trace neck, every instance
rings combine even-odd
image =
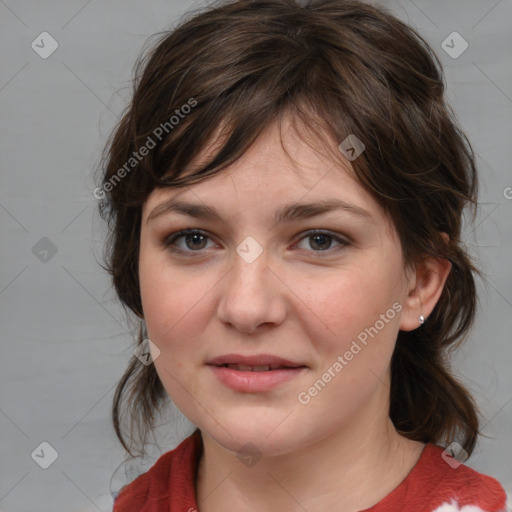
[[[240,512],[286,510],[293,512],[318,512],[328,510],[358,511],[371,507],[383,498],[401,483],[418,460],[424,445],[398,435],[387,415],[378,419],[362,417],[357,427],[343,428],[299,450],[279,456],[263,457],[252,467],[245,467],[234,453],[225,449],[203,433],[203,451],[198,470],[196,496],[200,512],[215,512],[224,511],[228,502],[229,508]]]

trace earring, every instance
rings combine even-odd
[[[418,318],[419,323],[422,324],[425,322],[425,317],[422,315],[421,314]]]
[[[148,337],[147,329],[145,321],[143,321],[142,324],[142,334],[143,340],[147,339]]]

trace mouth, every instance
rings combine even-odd
[[[277,370],[290,370],[300,368],[305,368],[305,365],[297,366],[273,365],[248,365],[232,363],[228,363],[220,365],[213,365],[220,368],[228,368],[239,371],[244,372],[265,372]]]
[[[220,383],[234,391],[245,393],[253,393],[268,392],[283,385],[304,373],[309,368],[302,364],[271,355],[245,356],[234,354],[224,355],[207,362],[207,366],[212,370],[214,375]]]
[[[284,386],[291,382],[305,372],[307,368],[305,366],[295,367],[283,367],[272,369],[267,366],[260,366],[256,367],[248,366],[241,367],[250,369],[237,369],[241,366],[235,364],[228,365],[209,365],[218,382],[233,391],[240,393],[265,393]]]
[[[270,354],[247,355],[237,354],[225,354],[206,361],[206,364],[218,367],[226,367],[240,371],[271,371],[279,369],[290,369],[303,367],[307,366],[299,362],[283,358],[279,356]]]

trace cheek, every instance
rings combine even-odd
[[[398,330],[400,303],[396,300],[399,295],[390,273],[378,268],[364,265],[346,272],[340,272],[337,278],[324,281],[323,293],[310,291],[310,303],[315,304],[314,313],[309,312],[310,326],[324,326],[308,332],[308,337],[315,346],[315,352],[319,355],[318,364],[315,373],[297,397],[300,404],[307,404],[310,419],[317,415],[336,417],[341,421],[356,413],[382,387],[393,351]],[[316,315],[321,318],[323,322],[312,322]],[[303,329],[307,328],[308,320],[303,320]]]
[[[317,302],[316,310],[329,329],[324,328],[322,332],[310,332],[309,337],[315,345],[315,351],[320,355],[318,368],[309,385],[313,387],[303,389],[306,400],[310,395],[312,408],[321,415],[325,404],[338,404],[331,413],[338,418],[353,414],[386,382],[389,363],[393,352],[398,331],[400,303],[396,300],[399,296],[391,267],[385,268],[376,261],[372,265],[362,264],[357,267],[351,267],[349,272],[339,272],[339,277],[330,281],[323,294],[317,294],[321,300]],[[314,398],[316,392],[319,398]]]
[[[369,331],[384,342],[380,345],[388,345],[385,339],[394,343],[398,322],[398,312],[393,307],[399,295],[396,283],[390,268],[383,268],[376,260],[367,265],[354,266],[349,269],[344,269],[330,279],[326,279],[321,287],[317,284],[308,288],[308,294],[304,301],[312,305],[310,314],[310,318],[316,317],[320,320],[315,323],[321,328],[311,339],[323,339],[324,351],[326,347],[326,341],[330,353],[346,350],[350,347],[352,340],[359,338],[363,340]],[[375,335],[375,323],[379,334]],[[325,333],[319,337],[320,332]]]
[[[200,359],[204,343],[204,336],[209,314],[204,310],[207,303],[207,295],[214,283],[210,283],[206,272],[204,278],[192,277],[185,278],[179,271],[171,271],[168,266],[157,261],[156,257],[141,257],[139,270],[141,297],[149,338],[160,350],[159,356],[154,360],[155,368],[167,393],[182,412],[189,416],[195,412],[189,396],[199,396],[201,390],[193,377],[196,367],[202,363]]]
[[[154,266],[150,271],[141,272],[140,279],[141,298],[149,335],[153,337],[156,344],[163,350],[172,345],[178,350],[182,344],[193,348],[195,338],[204,330],[203,321],[206,325],[207,317],[204,311],[208,293],[212,286],[207,278],[201,279],[186,280],[177,272],[171,272],[167,269],[162,269],[159,273]]]
[[[146,247],[141,244],[141,249],[139,261],[139,280],[142,305],[150,339],[159,347],[161,351],[166,349],[170,341],[175,340],[177,345],[179,340],[178,332],[187,321],[194,309],[194,305],[198,303],[202,287],[198,287],[198,282],[194,279],[194,286],[190,286],[190,284],[179,271],[172,271],[165,260],[165,251],[161,251],[151,247]]]

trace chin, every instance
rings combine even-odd
[[[246,416],[242,419],[227,421],[218,420],[222,427],[217,423],[199,426],[203,434],[207,435],[224,448],[240,456],[252,455],[256,457],[267,456],[277,456],[286,454],[296,450],[301,441],[291,431],[289,426],[280,425],[282,418],[278,420],[265,420],[248,422]]]

